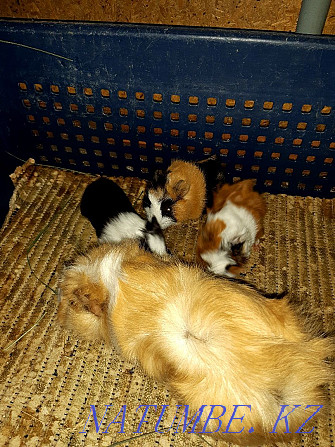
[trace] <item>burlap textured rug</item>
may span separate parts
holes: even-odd
[[[1,240],[0,265],[1,306],[0,415],[0,446],[182,446],[227,446],[196,435],[170,431],[164,434],[155,432],[155,426],[164,404],[168,405],[158,429],[170,426],[176,413],[176,402],[164,387],[147,378],[138,367],[127,363],[106,347],[80,340],[57,326],[56,320],[57,300],[56,294],[57,282],[63,263],[88,247],[95,239],[95,234],[88,221],[81,217],[78,205],[84,189],[93,178],[88,175],[29,165],[17,170],[13,178],[16,188],[10,204],[10,211],[0,233]],[[321,320],[325,331],[334,329],[335,262],[334,225],[335,208],[334,201],[308,198],[266,195],[268,212],[265,223],[265,235],[258,250],[254,251],[244,278],[266,292],[288,291],[294,301],[301,304]],[[168,229],[166,233],[168,248],[187,261],[193,261],[198,221]],[[334,446],[334,386],[329,383],[328,394],[330,407],[323,423],[316,427],[311,435],[305,435],[293,446]],[[137,208],[141,209],[141,195],[146,182],[136,179],[127,178],[118,180]],[[147,414],[148,423],[143,423],[141,431],[144,436],[120,442],[140,434],[134,434],[144,411],[135,411],[142,404],[158,405]],[[97,423],[102,425],[97,428],[90,405],[95,405]]]

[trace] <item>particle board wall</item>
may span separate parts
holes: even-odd
[[[291,32],[295,30],[302,0],[148,0],[98,0],[94,2],[87,0],[1,0],[0,5],[0,17],[45,19],[56,20],[97,21],[139,23],[233,28],[284,31]],[[333,0],[324,29],[325,34],[335,34],[335,4]]]

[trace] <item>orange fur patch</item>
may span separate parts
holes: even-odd
[[[221,243],[221,239],[220,235],[222,231],[226,228],[226,224],[221,220],[217,219],[218,220],[208,222],[202,227],[199,233],[197,244],[197,261],[203,264],[204,262],[200,256],[200,254],[205,252],[219,249]]]
[[[168,170],[166,189],[167,194],[173,201],[177,201],[173,206],[173,213],[177,221],[184,221],[190,219],[196,219],[200,217],[205,207],[206,193],[206,187],[204,175],[194,163],[177,160],[172,162]]]

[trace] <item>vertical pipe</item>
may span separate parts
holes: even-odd
[[[302,0],[302,4],[297,25],[296,32],[304,34],[321,34],[326,20],[330,5],[331,0]]]

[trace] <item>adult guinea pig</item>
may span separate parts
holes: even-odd
[[[264,199],[258,192],[254,191],[255,182],[249,179],[241,181],[231,185],[226,183],[213,193],[213,203],[212,207],[207,209],[207,220],[200,230],[197,245],[197,258],[199,262],[204,264],[209,270],[217,274],[232,277],[239,273],[250,255],[252,247],[256,244],[264,232],[263,221],[266,211],[266,204]]]
[[[116,183],[106,177],[101,177],[87,186],[82,197],[80,206],[81,214],[89,220],[95,229],[100,242],[119,242],[125,239],[137,239],[140,245],[149,250],[158,254],[166,254],[167,252],[165,241],[161,228],[154,216],[149,220],[145,220],[136,212],[125,193]]]
[[[175,394],[181,404],[188,405],[193,414],[202,407],[202,416],[196,428],[226,441],[241,445],[258,445],[263,443],[286,442],[299,435],[295,433],[324,401],[321,386],[330,379],[330,368],[324,360],[334,351],[331,339],[316,336],[303,326],[285,298],[280,300],[268,300],[251,288],[226,279],[214,277],[198,268],[185,265],[177,261],[159,257],[141,250],[135,243],[123,243],[118,245],[102,245],[79,257],[64,273],[60,283],[61,299],[58,311],[58,319],[62,325],[80,335],[114,344],[128,361],[138,362],[146,373],[166,384]],[[233,413],[236,405],[244,405],[237,414]],[[283,416],[289,414],[289,431]]]
[[[199,218],[202,214],[206,206],[211,206],[212,198],[212,193],[215,187],[223,181],[224,177],[223,170],[221,164],[214,156],[208,159],[197,163],[188,162],[181,160],[174,160],[163,174],[155,175],[153,180],[147,189],[143,202],[143,206],[149,220],[155,216],[160,225],[163,229],[175,223]]]

